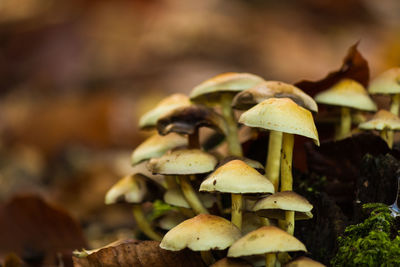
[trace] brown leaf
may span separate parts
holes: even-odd
[[[123,266],[145,267],[149,266],[154,267],[181,267],[191,266],[194,267],[203,267],[205,266],[200,256],[196,253],[187,249],[182,251],[175,252],[162,249],[159,246],[160,242],[154,241],[125,240],[99,250],[83,258],[81,258],[74,256],[73,259],[75,267],[88,267]]]
[[[0,254],[4,255],[11,252],[15,253],[30,266],[56,265],[58,261],[63,261],[64,266],[72,266],[72,262],[69,257],[74,249],[81,248],[86,246],[86,242],[79,224],[74,220],[63,210],[50,205],[38,196],[28,195],[15,197],[0,207]]]
[[[317,81],[313,81],[303,80],[294,84],[300,88],[308,94],[313,96],[322,91],[327,89],[332,86],[340,80],[344,78],[347,78],[355,80],[359,82],[364,86],[367,86],[369,81],[369,68],[368,63],[364,57],[360,53],[357,48],[359,41],[350,47],[346,56],[343,61],[343,63],[339,70],[331,72],[324,78]]]

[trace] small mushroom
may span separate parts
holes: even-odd
[[[206,264],[209,265],[213,262],[212,256],[209,250],[224,250],[234,243],[241,235],[240,230],[233,224],[224,218],[207,214],[200,214],[181,223],[172,229],[165,235],[160,244],[160,247],[167,250],[178,251],[187,248],[196,251],[201,251]]]
[[[358,127],[363,130],[376,130],[380,131],[381,138],[382,137],[388,145],[391,149],[393,145],[393,135],[389,135],[389,131],[393,131],[400,130],[400,118],[394,114],[388,111],[384,110],[379,110],[371,119],[365,122],[361,123]]]
[[[377,107],[368,94],[364,87],[359,83],[353,80],[349,79],[343,79],[330,88],[316,95],[315,99],[317,103],[336,106],[341,107],[341,115],[340,128],[336,132],[337,134],[335,138],[337,140],[343,139],[350,134],[351,126],[352,122],[350,109],[352,108],[357,110],[372,111],[376,111]]]
[[[227,163],[234,160],[240,160],[242,161],[251,167],[255,169],[259,172],[263,174],[264,172],[264,166],[259,162],[255,160],[250,159],[245,157],[231,156],[229,156],[224,158],[218,163],[217,168],[218,168]]]
[[[232,193],[232,213],[231,220],[240,230],[242,225],[242,210],[243,205],[242,194],[249,194],[272,193],[274,192],[274,188],[273,184],[256,170],[240,160],[233,160],[221,166],[208,176],[202,183],[200,187],[200,191],[217,192]]]
[[[159,118],[170,111],[180,107],[187,106],[191,104],[189,99],[186,95],[180,94],[174,94],[159,102],[156,107],[141,116],[139,123],[139,127],[142,129],[154,129]]]
[[[224,73],[216,76],[203,82],[191,91],[190,98],[193,102],[208,105],[219,105],[221,108],[223,117],[227,123],[228,127],[227,139],[230,153],[231,155],[242,156],[242,150],[241,145],[238,139],[237,125],[231,105],[233,97],[239,92],[250,88],[264,80],[262,78],[253,74],[245,73]]]
[[[160,157],[168,151],[174,148],[183,146],[187,146],[187,138],[181,135],[174,133],[167,134],[169,135],[162,136],[155,134],[147,139],[136,148],[133,152],[131,158],[131,162],[133,166],[145,160],[148,160],[156,157]]]
[[[150,160],[147,166],[149,170],[153,173],[168,175],[178,175],[182,191],[187,201],[194,211],[199,214],[202,213],[208,213],[207,208],[206,210],[195,192],[187,175],[191,175],[205,173],[213,171],[217,163],[216,158],[212,155],[198,149],[186,149],[184,150],[178,150],[170,152],[159,158],[154,158]]]
[[[216,262],[212,265],[209,267],[252,267],[252,264],[244,260],[240,259],[227,258],[223,258]]]
[[[129,175],[124,177],[113,186],[107,193],[105,199],[105,204],[113,204],[119,202],[125,202],[133,204],[133,214],[140,230],[144,233],[149,237],[154,240],[160,241],[162,238],[162,236],[154,231],[144,215],[141,206],[141,204],[147,201],[151,201],[155,199],[160,193],[156,193],[163,191],[161,187],[156,183],[149,178],[139,173],[135,173],[137,174]]]
[[[302,256],[297,259],[290,262],[284,265],[284,267],[324,267],[326,266],[322,264],[307,257]]]
[[[266,266],[271,267],[275,266],[276,257],[272,257],[269,255],[275,256],[275,253],[281,252],[302,251],[307,251],[303,243],[293,236],[282,230],[274,226],[264,226],[260,228],[247,234],[238,240],[229,248],[228,253],[228,257],[238,257],[255,255],[260,254],[266,254]]]

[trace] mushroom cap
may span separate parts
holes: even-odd
[[[250,127],[257,127],[265,129],[300,135],[307,137],[312,138],[317,145],[319,145],[318,133],[311,112],[301,107],[288,98],[270,98],[258,104],[241,115],[238,121]]]
[[[164,154],[169,150],[178,147],[183,146],[187,146],[188,142],[187,138],[181,135],[174,133],[167,134],[169,135],[162,136],[155,134],[147,139],[136,148],[133,152],[131,158],[131,162],[133,166],[140,162],[146,160],[157,157],[161,157]]]
[[[167,190],[164,195],[164,200],[167,204],[178,207],[187,208],[191,208],[184,196],[180,188],[173,188]],[[213,195],[207,194],[198,194],[201,201],[206,208],[211,208],[216,201],[215,197]]]
[[[156,196],[162,191],[161,186],[149,178],[142,174],[138,173],[126,176],[121,179],[108,190],[105,197],[105,204],[113,204],[119,202],[135,203],[139,204],[157,197]]]
[[[266,217],[276,219],[285,219],[285,211],[295,211],[295,219],[310,219],[313,217],[311,213],[313,206],[303,197],[292,191],[285,191],[283,192],[278,192],[272,195],[266,197],[257,201],[254,205],[252,209],[254,211],[261,217]]]
[[[224,250],[241,237],[241,231],[233,224],[229,221],[221,217],[207,214],[200,214],[181,223],[172,229],[165,235],[160,244],[160,247],[167,250],[177,251],[186,248],[196,251],[204,251],[213,249],[220,250]]]
[[[318,112],[318,108],[317,104],[312,97],[303,92],[302,90],[293,85],[278,81],[267,81],[260,83],[253,87],[237,94],[233,100],[232,106],[237,109],[246,110],[263,101],[269,98],[288,98],[292,99],[295,103],[311,111]]]
[[[262,175],[256,170],[240,160],[232,160],[218,168],[205,179],[200,186],[200,191],[234,193],[238,194],[259,193],[274,193],[274,186],[266,177]]]
[[[370,84],[368,89],[369,93],[374,94],[396,94],[400,93],[400,67],[395,67],[397,68],[392,68],[382,73],[372,80]]]
[[[159,158],[153,158],[148,162],[147,167],[151,172],[156,174],[173,175],[187,175],[205,173],[213,171],[217,163],[217,159],[212,155],[199,149],[183,149],[181,150],[176,150],[165,154]]]
[[[181,94],[174,94],[167,97],[159,102],[156,107],[146,113],[142,115],[139,121],[139,127],[142,129],[150,129],[156,126],[157,120],[163,115],[176,108],[184,106],[188,106],[191,104],[188,96]]]
[[[227,163],[234,160],[240,160],[242,161],[251,167],[255,169],[261,173],[264,173],[264,167],[261,163],[256,160],[251,159],[249,158],[237,156],[228,156],[224,158],[218,163],[217,168],[218,168]]]
[[[284,265],[284,267],[325,267],[325,265],[311,259],[303,256],[299,258]]]
[[[210,267],[252,267],[253,265],[246,261],[242,259],[227,258],[223,258],[211,265]]]
[[[307,251],[303,243],[293,236],[282,230],[274,226],[265,226],[258,229],[247,234],[238,240],[229,248],[228,253],[228,257],[237,257],[254,255],[268,253],[284,252],[297,251]]]
[[[365,130],[377,130],[381,131],[385,129],[392,130],[400,130],[400,118],[394,114],[388,111],[384,110],[379,110],[371,119],[367,121],[360,124],[359,124],[358,128]]]
[[[315,99],[317,103],[346,107],[362,110],[369,111],[376,111],[377,107],[368,94],[364,87],[359,83],[351,79],[343,79],[337,83],[330,88],[316,95]]]
[[[217,113],[212,109],[205,106],[199,105],[191,105],[174,109],[158,119],[157,124],[157,130],[161,135],[165,135],[171,132],[181,133],[182,134],[193,134],[200,127],[207,127],[212,128],[222,133],[227,133],[226,125],[224,119]]]
[[[229,72],[227,73],[223,73],[213,77],[203,82],[194,88],[190,94],[190,99],[195,102],[200,103],[218,103],[222,93],[229,93],[236,94],[236,93],[250,88],[263,81],[263,78],[253,74],[247,73],[243,73]]]

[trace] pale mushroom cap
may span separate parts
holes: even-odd
[[[313,260],[307,257],[302,256],[302,257],[299,258],[284,265],[284,267],[325,267],[325,265],[316,261]]]
[[[256,170],[240,160],[233,160],[220,167],[208,176],[206,180],[203,181],[200,187],[200,191],[234,193],[238,194],[255,193],[274,193],[274,186],[266,177],[262,175]]]
[[[191,104],[189,99],[188,96],[181,94],[174,94],[159,102],[156,107],[149,111],[143,115],[141,117],[139,121],[139,127],[143,129],[144,128],[150,128],[155,127],[156,124],[158,119],[163,115],[179,107],[188,106]]]
[[[193,89],[190,95],[190,99],[194,101],[203,103],[208,102],[218,101],[220,93],[225,92],[229,92],[234,93],[248,89],[263,81],[263,78],[253,74],[247,73],[241,73],[230,72],[224,73],[218,75],[203,82],[194,88]]]
[[[285,191],[283,192],[278,192],[272,195],[266,197],[257,201],[254,205],[252,209],[254,211],[260,216],[264,217],[281,219],[285,217],[284,211],[296,211],[296,219],[307,219],[312,218],[312,214],[310,213],[313,207],[305,198],[292,191]],[[303,213],[305,214],[298,214]]]
[[[290,98],[299,105],[311,111],[318,112],[318,108],[317,104],[312,97],[303,92],[302,90],[293,85],[278,81],[267,81],[258,84],[251,88],[241,92],[235,96],[234,100],[232,105],[236,108],[241,109],[246,109],[259,103],[269,98]]]
[[[228,253],[228,257],[238,257],[245,256],[268,253],[284,252],[297,251],[307,251],[303,243],[293,236],[282,230],[274,226],[265,226],[249,233],[238,240],[229,248]]]
[[[173,188],[166,191],[163,198],[166,203],[173,206],[185,208],[191,208],[184,196],[180,188],[176,187],[178,188]],[[213,195],[207,194],[199,194],[199,197],[201,201],[206,208],[211,208],[216,201],[216,199]]]
[[[208,153],[198,149],[186,149],[182,150],[178,150],[165,154],[159,158],[154,158],[149,161],[147,165],[148,169],[153,173],[168,175],[185,175],[205,173],[213,171],[217,163],[217,159],[212,155]]]
[[[136,148],[133,152],[131,157],[131,161],[132,165],[134,165],[142,161],[147,160],[153,158],[160,157],[165,154],[169,150],[178,147],[182,146],[186,146],[188,142],[186,137],[180,135],[175,133],[171,133],[167,135],[162,136],[155,134],[147,139]]]
[[[318,133],[311,112],[301,107],[290,99],[286,98],[270,98],[258,104],[241,115],[238,121],[250,127],[256,127],[288,133],[300,135],[307,137],[312,138],[317,145],[319,145]]]
[[[210,267],[252,267],[252,264],[251,264],[244,260],[240,259],[226,258],[224,258],[220,260],[211,265]]]
[[[400,130],[400,118],[394,114],[388,111],[384,110],[380,110],[369,120],[358,125],[360,126],[357,126],[361,129],[368,130],[377,130],[381,131],[385,129],[392,130]]]
[[[372,94],[396,94],[400,93],[400,67],[396,67],[388,70],[382,73],[372,80],[369,86],[368,91]]]
[[[369,111],[376,111],[377,107],[368,94],[364,87],[359,83],[353,80],[349,79],[343,79],[330,88],[316,95],[315,99],[317,103],[346,107],[362,110]]]
[[[132,203],[141,203],[143,200],[147,192],[147,189],[145,180],[145,176],[140,174],[136,174],[134,175],[129,175],[124,177],[111,187],[106,194],[105,199],[105,204],[113,204],[119,202],[122,198],[125,202]]]
[[[202,251],[214,249],[219,250],[223,250],[227,248],[241,236],[240,230],[233,224],[229,221],[221,217],[205,214],[200,214],[181,223],[172,229],[165,235],[160,244],[160,247],[167,250],[177,251],[186,248],[196,251]]]

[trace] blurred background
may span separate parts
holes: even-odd
[[[359,40],[359,49],[369,63],[372,77],[388,68],[400,65],[400,0],[303,0],[299,1],[245,0],[210,0],[194,1],[172,0],[0,0],[0,202],[4,203],[18,193],[34,193],[65,209],[82,225],[89,247],[98,247],[121,237],[132,236],[133,219],[128,207],[105,207],[104,193],[123,175],[130,172],[130,153],[147,135],[137,129],[138,117],[164,97],[174,92],[189,93],[194,86],[204,80],[222,72],[233,71],[255,73],[267,79],[280,80],[292,83],[304,79],[315,80],[340,67],[348,48]]]

